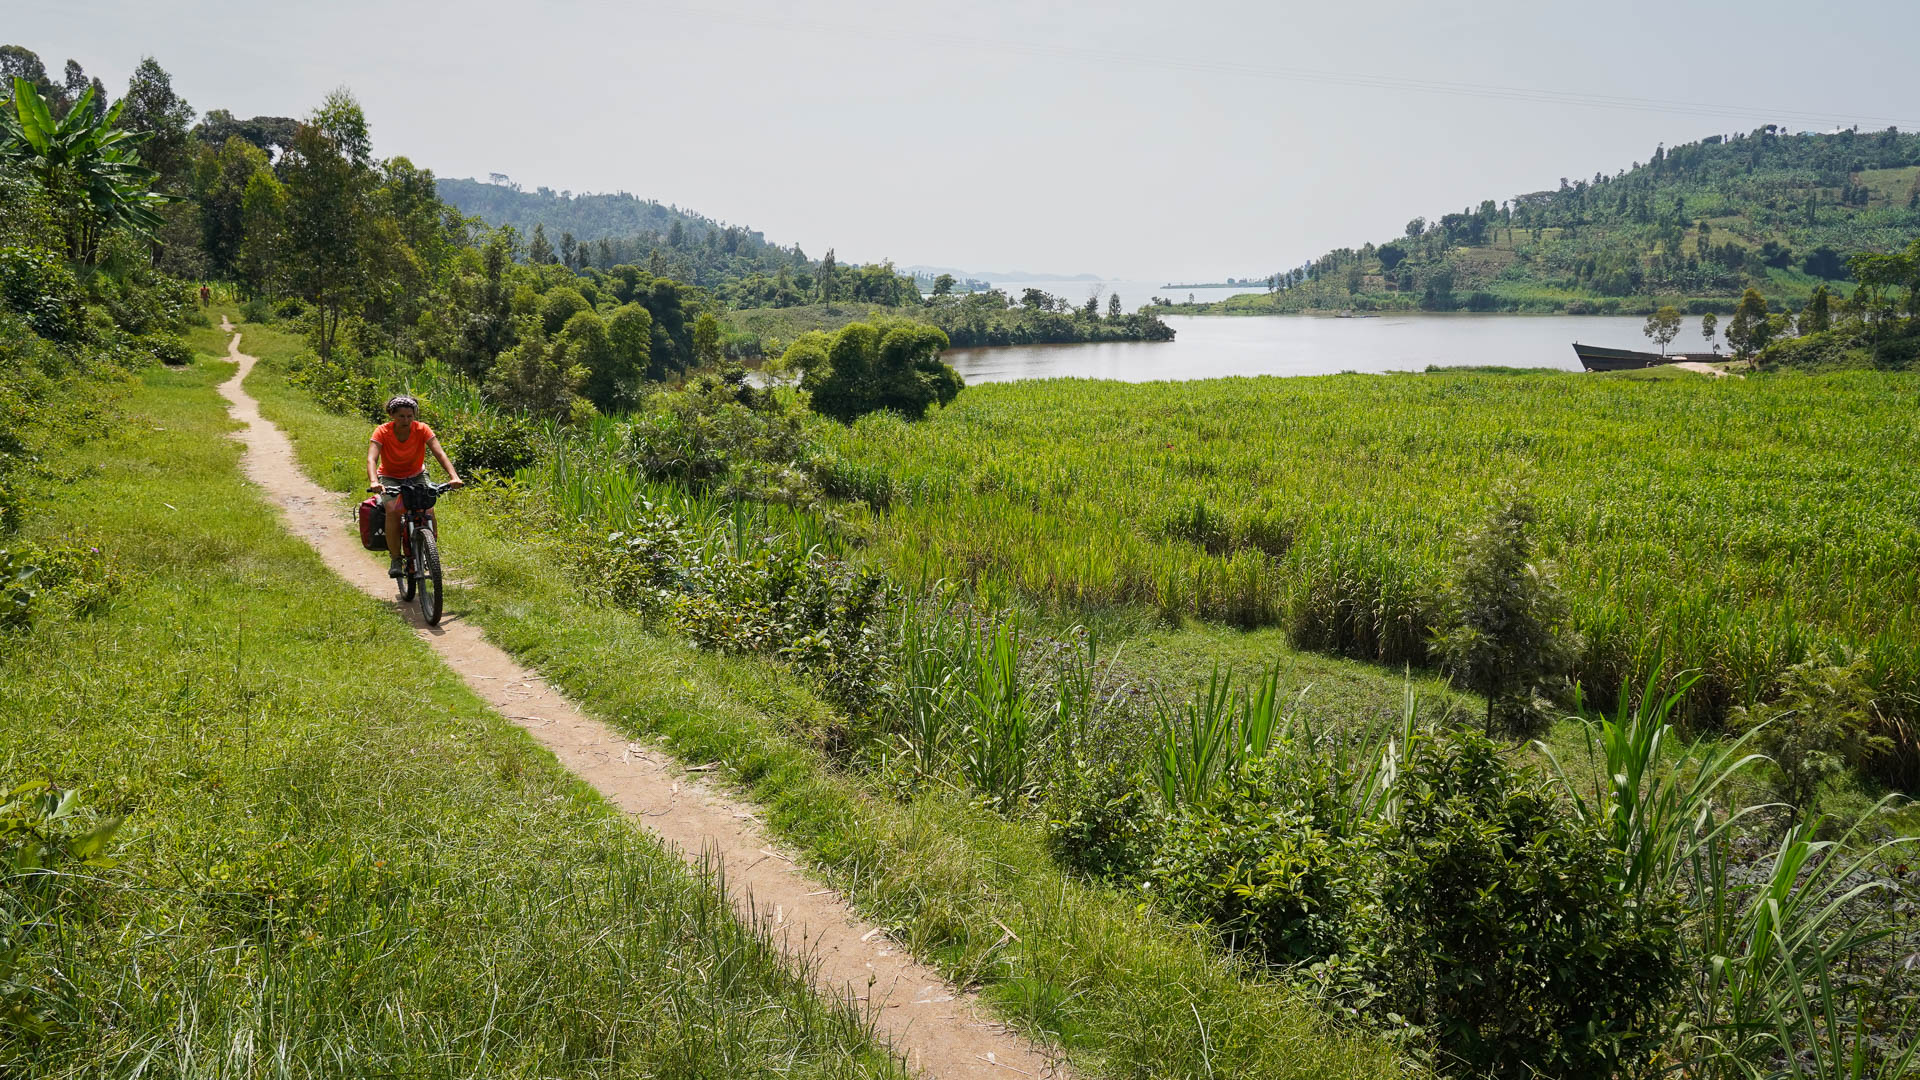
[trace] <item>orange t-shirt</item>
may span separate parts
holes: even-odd
[[[412,477],[423,473],[427,444],[436,437],[432,429],[422,422],[415,421],[411,424],[407,439],[403,441],[396,436],[393,421],[379,425],[373,433],[371,441],[379,446],[379,474],[397,479]]]

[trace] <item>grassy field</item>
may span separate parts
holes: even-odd
[[[108,866],[63,865],[57,877],[11,874],[0,896],[0,1066],[6,1076],[863,1076],[901,1076],[853,1012],[816,998],[770,946],[736,922],[714,882],[691,875],[509,723],[487,711],[387,609],[333,578],[241,480],[224,405],[212,388],[232,367],[205,359],[189,369],[152,371],[118,397],[92,386],[91,442],[57,442],[58,458],[38,477],[26,532],[9,543],[47,567],[31,627],[0,633],[0,789],[40,780],[81,792],[80,813],[40,823],[17,802],[0,816],[12,843],[22,822],[70,836],[122,818]],[[224,353],[223,337],[201,330],[199,348]]]
[[[452,574],[470,584],[452,591],[450,611],[483,625],[494,640],[531,663],[587,707],[635,733],[663,737],[685,761],[720,762],[725,774],[765,807],[767,823],[864,913],[963,984],[974,984],[1017,1027],[1067,1049],[1076,1067],[1091,1076],[1370,1077],[1416,1071],[1386,1040],[1339,1025],[1300,992],[1220,954],[1206,932],[1142,910],[1136,897],[1075,879],[1053,865],[1036,822],[981,813],[962,792],[932,787],[905,799],[833,766],[812,744],[814,733],[833,722],[828,710],[790,670],[764,659],[713,654],[652,630],[636,615],[586,599],[546,536],[530,533],[503,493],[476,490],[448,509],[442,525]],[[366,425],[319,409],[271,364],[262,364],[248,384],[268,416],[291,434],[307,472],[344,493],[358,488],[356,465]],[[1184,678],[1204,662],[1196,650],[1176,646],[1160,649],[1164,672]],[[262,357],[285,355],[291,343],[270,331],[249,328],[244,347]]]
[[[1781,669],[1813,653],[1850,647],[1869,655],[1883,699],[1907,720],[1920,712],[1920,512],[1913,403],[1920,379],[1867,373],[1809,378],[1641,380],[1541,373],[1524,375],[1347,376],[1132,385],[1061,380],[977,387],[921,425],[876,416],[826,433],[841,455],[889,474],[894,502],[868,522],[872,555],[904,581],[966,580],[990,595],[1022,594],[1077,608],[1131,604],[1243,626],[1281,626],[1298,646],[1394,664],[1424,664],[1437,598],[1462,533],[1481,517],[1497,481],[1513,476],[1540,507],[1540,550],[1559,571],[1585,642],[1577,670],[1591,693],[1610,698],[1622,681],[1637,682],[1660,660],[1707,674],[1687,706],[1695,720],[1718,721],[1730,706],[1767,698]]]

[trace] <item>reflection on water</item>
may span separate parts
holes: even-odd
[[[1086,377],[1134,382],[1250,375],[1306,375],[1357,372],[1418,371],[1430,365],[1490,365],[1580,370],[1571,343],[1649,349],[1638,317],[1455,315],[1394,315],[1371,318],[1208,316],[1167,317],[1178,333],[1175,342],[1024,346],[949,350],[944,356],[971,384],[1048,377]]]

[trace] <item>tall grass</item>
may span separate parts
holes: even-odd
[[[1686,903],[1685,946],[1695,965],[1675,1028],[1674,1066],[1689,1076],[1736,1078],[1781,1077],[1898,1077],[1908,1073],[1920,1045],[1912,1007],[1876,1017],[1865,994],[1841,992],[1867,947],[1897,931],[1865,899],[1895,886],[1872,871],[1915,837],[1874,840],[1878,813],[1870,813],[1836,839],[1817,839],[1818,823],[1792,825],[1769,855],[1750,861],[1738,857],[1739,824],[1763,807],[1732,807],[1730,795],[1739,774],[1765,759],[1745,751],[1745,737],[1723,745],[1681,739],[1671,724],[1673,712],[1695,675],[1687,675],[1666,695],[1649,685],[1637,699],[1623,693],[1612,717],[1587,724],[1590,784],[1578,784],[1553,760],[1574,810],[1584,821],[1605,828],[1620,859],[1620,885],[1640,899],[1653,892],[1680,894]],[[1889,1026],[1895,1037],[1890,1045],[1880,1034]]]
[[[1696,728],[1717,724],[1732,707],[1767,700],[1787,666],[1844,647],[1868,657],[1882,709],[1909,736],[1920,707],[1920,450],[1910,411],[1920,376],[1861,372],[1823,376],[1651,382],[1557,374],[1233,379],[1142,385],[1056,380],[976,387],[925,423],[822,426],[821,437],[845,459],[888,471],[895,498],[873,521],[872,554],[904,581],[948,579],[1073,608],[1132,605],[1245,626],[1284,625],[1299,645],[1379,662],[1424,664],[1440,586],[1452,568],[1456,544],[1499,479],[1522,474],[1539,509],[1538,550],[1561,569],[1576,628],[1586,641],[1575,674],[1602,697],[1646,682],[1663,656],[1699,672],[1674,714]],[[1891,779],[1920,784],[1920,743],[1907,736],[1881,769]]]

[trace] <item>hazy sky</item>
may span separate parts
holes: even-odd
[[[1338,246],[1396,235],[1407,221],[1645,161],[1655,146],[1782,121],[1795,129],[1920,127],[1912,48],[1920,38],[1920,2],[1867,0],[1840,6],[1772,2],[1320,2],[1047,4],[994,0],[941,4],[560,2],[133,3],[0,0],[0,39],[34,48],[53,71],[72,56],[118,94],[141,55],[154,54],[196,109],[303,116],[332,88],[348,85],[367,108],[379,154],[402,154],[446,177],[504,172],[528,188],[629,191],[751,226],[817,256],[832,244],[843,259],[1178,279],[1263,275]],[[1591,107],[1579,101],[1650,99],[1648,108]]]

